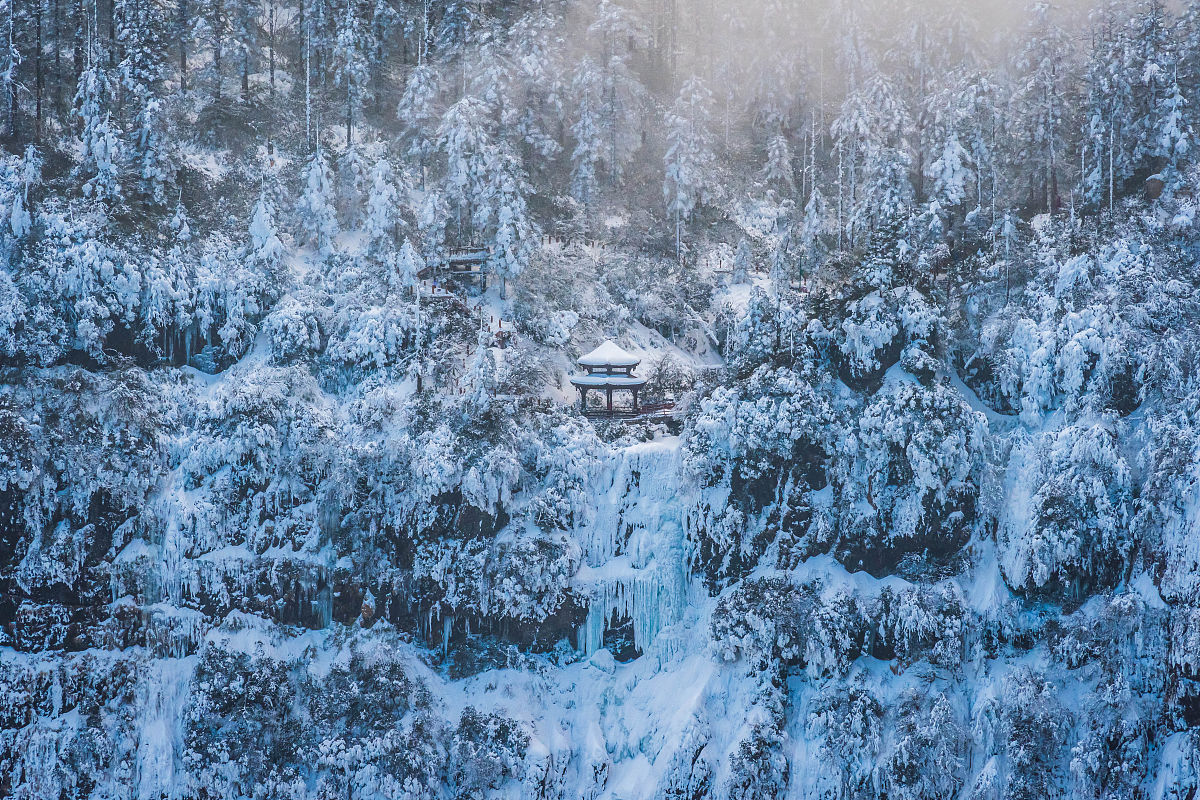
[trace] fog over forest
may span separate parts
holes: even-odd
[[[753,0],[0,0],[0,798],[82,800],[1193,800],[1200,788],[1200,3],[1157,0]]]

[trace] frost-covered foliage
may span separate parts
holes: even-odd
[[[1193,800],[1200,788],[1200,32],[1196,3],[1114,0],[1059,4],[886,0],[738,3],[589,0],[489,2],[61,2],[0,0],[0,797],[106,800],[650,800]],[[607,340],[631,354],[640,391],[593,389],[581,409],[577,360]]]

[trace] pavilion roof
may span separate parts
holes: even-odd
[[[587,367],[633,367],[639,364],[641,359],[627,352],[610,340],[606,340],[591,352],[581,357],[577,362],[581,365]]]

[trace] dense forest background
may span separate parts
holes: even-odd
[[[1141,0],[973,4],[964,0],[478,0],[0,0],[0,798],[577,798],[1027,800],[1067,797],[1190,800],[1200,787],[1200,280],[1200,5]],[[654,417],[583,415],[568,379],[577,358],[608,338],[638,356]],[[446,260],[467,246],[485,255],[480,281],[451,277]]]

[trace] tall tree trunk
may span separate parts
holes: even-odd
[[[8,135],[15,140],[17,128],[18,97],[16,75],[10,76],[8,84]],[[15,19],[15,11],[10,3],[7,24],[7,46],[10,53],[15,50]],[[12,71],[16,72],[14,64]]]
[[[74,81],[77,88],[85,65],[85,51],[84,53],[87,20],[84,0],[75,0],[75,27],[73,35],[73,57]]]
[[[187,50],[189,9],[188,0],[180,0],[177,35],[179,43],[180,92],[185,92],[187,88]]]
[[[60,0],[53,0],[52,10],[54,54],[53,79],[54,95],[54,105],[55,115],[63,114],[62,101],[62,79],[61,64],[62,32],[60,8]]]
[[[42,65],[42,28],[43,0],[36,0],[35,23],[35,42],[34,57],[35,79],[35,121],[33,135],[35,141],[39,141],[42,124],[43,110],[43,99],[44,79]]]
[[[268,13],[268,38],[269,60],[269,87],[270,97],[274,100],[275,90],[275,40],[276,8],[273,0],[271,1]]]
[[[224,20],[224,11],[223,0],[215,0],[213,55],[213,67],[215,76],[214,99],[219,102],[222,97],[222,67]]]

